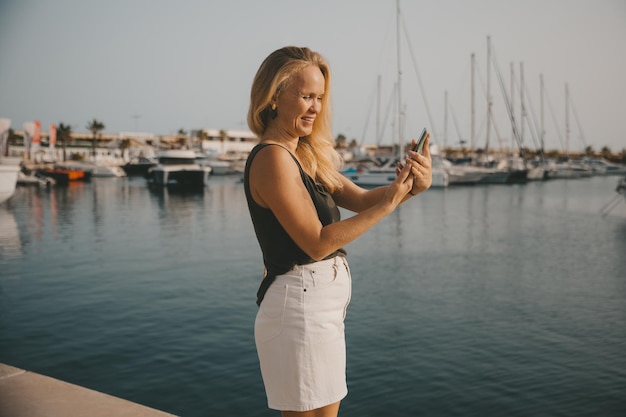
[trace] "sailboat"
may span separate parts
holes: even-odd
[[[592,171],[590,167],[583,162],[572,160],[569,156],[570,127],[569,122],[569,112],[571,104],[569,90],[569,86],[566,82],[565,87],[565,156],[551,163],[550,179],[566,179],[588,177],[592,175]]]
[[[401,22],[400,1],[396,0],[396,6],[397,74],[396,88],[397,110],[398,141],[397,150],[393,156],[384,158],[375,158],[375,161],[371,161],[365,166],[347,168],[343,172],[344,175],[356,184],[365,187],[372,187],[388,185],[397,178],[395,170],[399,162],[403,162],[403,155],[405,143],[402,132],[404,124],[403,115],[404,117],[402,94],[401,40],[400,33]],[[448,184],[448,174],[442,166],[433,164],[431,187],[446,187]]]
[[[527,181],[527,170],[521,159],[512,155],[495,161],[489,153],[491,126],[494,122],[492,116],[492,109],[493,105],[490,88],[490,71],[491,65],[495,65],[495,60],[492,60],[490,36],[487,40],[487,89],[486,94],[487,112],[487,123],[485,151],[480,158],[473,157],[466,163],[454,164],[447,160],[441,162],[449,175],[449,185],[484,184],[500,184],[523,183]],[[475,104],[474,99],[475,55],[471,54],[471,61],[471,136],[471,149],[475,149]],[[511,104],[503,90],[507,107],[515,135],[517,135],[517,130],[512,114]]]
[[[524,183],[528,180],[528,170],[521,159],[514,155],[510,155],[506,158],[500,159],[495,165],[491,164],[488,166],[482,165],[486,168],[484,177],[480,183],[495,184],[501,184]],[[493,121],[492,116],[492,108],[493,104],[490,89],[490,70],[492,64],[495,68],[505,102],[507,112],[511,122],[513,136],[519,146],[519,131],[513,115],[512,105],[504,87],[502,78],[495,61],[492,56],[490,35],[487,38],[487,120],[486,143],[486,149],[488,152],[491,126]]]
[[[544,85],[543,74],[540,74],[539,79],[540,77],[540,126],[538,134],[538,156],[534,159],[525,161],[528,172],[527,177],[529,181],[542,181],[547,179],[549,171],[545,157],[544,148],[545,135],[544,112]],[[525,85],[523,77],[523,71],[520,63],[520,70],[521,84],[520,89],[522,108],[522,128],[526,114],[524,107],[524,93]]]

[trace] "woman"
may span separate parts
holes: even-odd
[[[424,156],[410,151],[405,164],[399,165],[396,180],[387,186],[365,191],[338,172],[340,162],[331,133],[330,91],[331,81],[329,66],[323,57],[307,48],[285,47],[270,54],[261,65],[253,81],[248,119],[249,128],[261,139],[248,158],[244,178],[245,191],[252,220],[263,255],[266,272],[257,295],[259,309],[255,323],[255,339],[269,407],[281,411],[283,416],[337,416],[340,402],[346,395],[344,317],[351,295],[351,278],[343,247],[358,237],[394,210],[400,203],[429,188],[431,181],[431,160],[426,141]],[[348,219],[340,220],[338,206],[358,213]]]

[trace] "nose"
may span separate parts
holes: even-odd
[[[316,113],[317,113],[321,110],[322,106],[322,103],[320,99],[315,99],[311,101],[313,102],[312,103],[310,107],[310,110]]]

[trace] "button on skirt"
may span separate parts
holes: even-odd
[[[255,340],[269,408],[285,411],[307,411],[338,402],[347,395],[344,321],[351,294],[351,278],[348,264],[344,257],[338,256],[334,258],[305,265],[298,265],[284,275],[279,275],[269,288],[259,308],[255,322]]]

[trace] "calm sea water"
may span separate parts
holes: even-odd
[[[342,402],[341,416],[625,416],[626,408],[626,204],[621,204],[603,219],[599,210],[615,196],[615,176],[510,186],[479,186],[431,190],[408,203],[347,248],[353,276],[353,296],[347,319],[349,396]],[[277,416],[267,408],[253,341],[255,294],[262,270],[261,258],[248,215],[241,183],[234,177],[215,178],[203,193],[150,192],[143,179],[105,179],[48,190],[18,188],[15,195],[0,207],[0,362],[30,370],[183,416]]]

